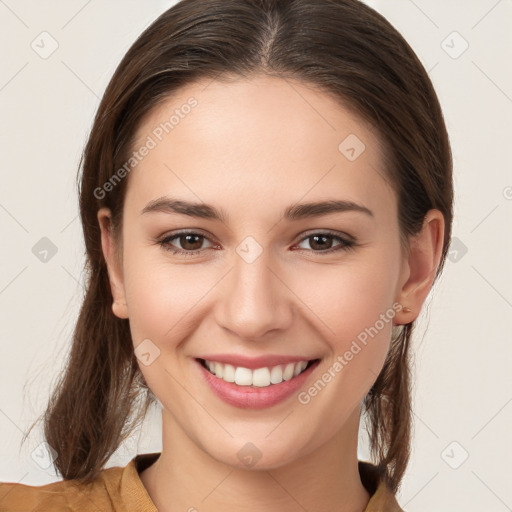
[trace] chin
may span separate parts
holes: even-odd
[[[254,470],[272,470],[287,465],[295,460],[299,457],[296,444],[290,443],[289,439],[281,444],[277,444],[275,440],[271,442],[267,439],[256,440],[250,441],[250,435],[243,440],[235,439],[227,446],[219,447],[218,445],[207,451],[213,458],[222,463],[239,469]]]

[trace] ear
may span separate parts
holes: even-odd
[[[403,276],[398,292],[397,301],[404,308],[395,315],[395,325],[409,324],[418,317],[422,306],[432,287],[442,254],[445,226],[443,214],[438,210],[428,210],[425,216],[421,230],[418,234],[410,238],[410,245],[404,260]]]
[[[101,242],[103,254],[107,265],[108,272],[111,290],[114,301],[112,305],[112,312],[119,318],[124,319],[128,319],[128,311],[126,302],[121,259],[118,255],[116,246],[111,227],[111,213],[110,209],[103,207],[98,210],[97,216],[101,232]]]

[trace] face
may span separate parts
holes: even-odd
[[[164,407],[164,415],[205,453],[227,464],[241,465],[240,448],[250,441],[259,451],[258,467],[274,468],[314,451],[342,432],[381,371],[389,347],[392,328],[399,318],[401,291],[410,271],[400,243],[396,196],[386,177],[381,149],[374,130],[327,95],[299,83],[276,78],[258,77],[227,82],[196,83],[180,90],[145,118],[139,127],[134,152],[145,146],[149,148],[130,172],[123,213],[122,260],[117,271],[111,262],[109,269],[118,316],[129,319],[134,346],[145,381]],[[212,369],[231,383],[207,370],[201,360],[213,361]]]

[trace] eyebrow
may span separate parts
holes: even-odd
[[[154,212],[158,212],[172,214],[179,214],[193,217],[220,221],[224,223],[228,222],[228,216],[224,210],[219,210],[213,206],[207,204],[175,199],[167,196],[164,196],[151,201],[141,210],[141,215]],[[372,217],[374,216],[372,211],[364,206],[348,200],[339,200],[333,199],[316,202],[302,203],[292,205],[286,208],[283,216],[286,220],[295,221],[307,218],[318,217],[334,213],[338,213],[351,211],[360,212]]]

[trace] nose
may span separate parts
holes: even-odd
[[[286,279],[278,265],[274,264],[264,251],[255,261],[249,262],[235,254],[233,267],[225,278],[223,285],[219,290],[216,318],[219,325],[235,334],[241,338],[249,340],[256,340],[264,338],[270,331],[280,331],[288,329],[292,323],[293,313],[293,293],[287,286]]]

